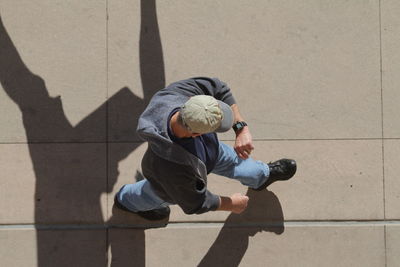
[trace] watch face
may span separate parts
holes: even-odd
[[[236,131],[240,130],[245,126],[247,126],[247,123],[243,121],[239,122],[237,122],[233,125],[233,129]]]
[[[233,127],[234,130],[237,131],[241,129],[245,126],[245,123],[241,122],[238,122],[234,124]]]

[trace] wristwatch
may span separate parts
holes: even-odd
[[[237,123],[236,121],[232,127],[235,132],[237,132],[244,128],[246,125],[247,127],[247,123],[243,121],[238,121]]]

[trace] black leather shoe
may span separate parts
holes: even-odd
[[[169,217],[170,213],[170,208],[168,207],[157,209],[146,211],[133,212],[125,207],[117,200],[117,196],[115,196],[114,199],[114,205],[118,208],[122,210],[136,214],[140,216],[145,219],[153,221],[162,220]]]
[[[252,190],[260,191],[264,189],[274,182],[280,180],[287,180],[293,177],[296,172],[297,168],[296,161],[291,159],[281,159],[279,160],[268,164],[270,171],[270,173],[268,178],[266,182],[259,187]]]

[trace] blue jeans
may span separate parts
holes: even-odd
[[[251,188],[256,188],[263,184],[268,179],[269,173],[269,168],[267,164],[250,158],[244,160],[238,157],[236,153],[232,147],[220,142],[217,162],[212,172],[213,173],[240,181],[242,184]],[[135,212],[156,209],[171,205],[170,203],[166,202],[156,195],[149,181],[145,179],[136,183],[124,185],[117,194],[117,198],[120,203],[127,208]]]

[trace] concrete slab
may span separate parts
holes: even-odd
[[[229,212],[211,212],[200,215],[186,216],[178,206],[173,206],[170,221],[225,221],[228,217],[235,222],[243,220],[263,221],[304,220],[375,220],[384,218],[383,205],[382,145],[380,140],[344,141],[256,141],[253,158],[267,162],[285,157],[297,159],[298,165],[298,171],[293,180],[286,182],[278,182],[270,186],[268,191],[258,193],[251,191],[237,182],[214,175],[209,175],[209,190],[215,193],[229,196],[236,192],[250,195],[252,200],[250,203],[249,212],[242,216],[229,216]],[[112,180],[108,185],[113,185],[118,174],[118,180],[113,189],[109,188],[115,194],[124,183],[133,183],[136,172],[140,167],[141,158],[147,148],[144,143],[125,159],[120,161],[113,158],[122,158],[117,155],[125,150],[133,150],[136,144],[111,144],[109,150],[111,154],[109,162],[115,165],[109,167],[109,176]],[[113,195],[109,195],[108,213],[111,214]],[[121,218],[121,222],[127,222],[128,218]],[[265,212],[260,214],[260,208]]]
[[[106,234],[105,230],[66,230],[48,231],[44,230],[36,231],[33,229],[0,229],[0,258],[3,266],[23,267],[46,266],[104,266],[106,262],[105,254],[106,248]]]
[[[278,143],[272,147],[269,158],[273,156],[283,157],[287,154],[298,160],[299,168],[298,176],[292,181],[273,184],[270,188],[280,198],[285,214],[285,219],[290,220],[305,219],[318,220],[323,219],[342,220],[380,220],[384,218],[383,205],[383,185],[382,142],[378,140],[354,140],[344,141],[335,140],[331,141],[314,141]],[[263,150],[269,150],[271,146],[267,145]]]
[[[315,138],[354,138],[381,137],[381,111],[379,33],[379,3],[375,1],[337,1],[324,4],[317,0],[304,2],[292,1],[258,1],[251,5],[238,1],[183,1],[158,1],[157,11],[166,69],[167,83],[187,77],[203,75],[216,76],[227,82],[234,92],[244,117],[252,126],[254,137],[258,139]],[[233,134],[229,134],[224,138],[231,139]]]
[[[87,1],[83,3],[77,0],[67,1],[24,1],[17,4],[11,1],[3,1],[1,5],[1,16],[4,26],[0,27],[1,33],[2,60],[0,64],[1,96],[0,105],[1,109],[0,122],[3,130],[0,136],[0,142],[12,142],[37,141],[45,142],[58,141],[105,141],[106,131],[106,114],[105,109],[97,110],[105,101],[107,96],[106,73],[106,1]],[[15,104],[21,108],[22,114],[16,109]],[[24,125],[25,132],[21,126]]]
[[[12,144],[0,144],[0,161],[2,172],[0,191],[0,223],[4,224],[17,223],[34,223],[42,224],[59,223],[63,224],[74,223],[104,223],[106,210],[101,209],[106,206],[106,185],[107,181],[106,174],[106,144],[70,144]]]
[[[132,230],[110,230],[109,240],[117,253],[114,259],[114,249],[112,249],[111,260],[117,266],[124,266],[134,261],[136,266],[149,266],[294,266],[324,266],[385,266],[385,258],[384,231],[383,226],[286,226],[283,233],[277,234],[268,229],[261,227],[222,228],[211,223],[199,226],[190,225],[178,226],[169,226],[165,229]]]
[[[386,236],[387,258],[387,265],[385,265],[389,267],[393,267],[397,266],[400,261],[400,226],[396,225],[390,225],[386,226]]]
[[[397,74],[400,68],[399,62],[400,60],[400,53],[398,49],[400,42],[399,34],[400,32],[400,19],[398,15],[400,11],[400,3],[397,1],[392,1],[390,0],[381,2],[382,32],[382,68],[383,96],[384,132],[384,136],[390,138],[396,138],[400,137],[400,124],[398,119],[398,115],[400,111],[398,103],[400,99],[400,93],[398,89],[400,82],[400,80]]]
[[[398,156],[400,152],[400,140],[384,140],[385,148],[385,201],[386,219],[400,219],[400,208],[399,204],[400,198],[400,182],[398,178],[398,174],[400,170],[400,167],[398,163]]]

